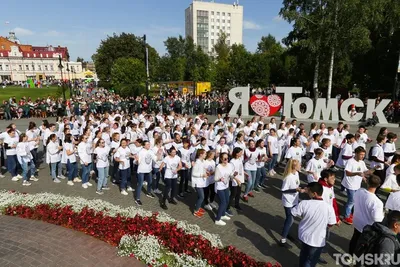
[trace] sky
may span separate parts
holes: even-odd
[[[0,36],[8,36],[8,31],[13,30],[21,43],[42,46],[50,45],[57,46],[66,46],[69,50],[71,61],[75,61],[78,56],[90,61],[101,41],[114,33],[128,32],[140,36],[146,33],[148,43],[156,49],[160,55],[165,54],[164,40],[171,36],[184,36],[185,22],[184,10],[189,6],[192,0],[99,0],[68,0],[64,1],[46,0],[7,0],[3,4],[2,20],[0,27]],[[279,12],[282,5],[282,0],[240,0],[240,5],[244,5],[244,19],[243,42],[248,50],[254,52],[261,37],[271,34],[279,41],[286,36],[291,29],[290,25],[279,17]],[[233,4],[234,0],[215,0],[215,2]]]

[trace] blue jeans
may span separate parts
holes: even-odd
[[[299,263],[299,267],[315,267],[320,257],[323,247],[313,247],[306,244],[302,242],[302,247],[301,247]]]
[[[170,191],[171,191],[171,195],[169,199],[173,199],[176,197],[177,185],[177,178],[172,178],[174,179],[164,179],[165,185],[165,187],[163,197],[163,201],[166,202],[164,201],[168,198],[169,192]]]
[[[61,161],[53,163],[50,164],[51,173],[51,176],[53,180],[57,178],[57,176],[60,176],[62,175]],[[56,174],[57,171],[57,175]]]
[[[28,162],[23,162],[21,163],[22,173],[23,181],[28,181]]]
[[[229,200],[229,188],[226,189],[217,191],[217,194],[220,200],[220,204],[218,208],[216,219],[216,221],[218,221],[220,220],[222,216],[224,216],[228,206]]]
[[[17,175],[17,156],[15,155],[7,155],[6,163],[7,165],[7,169],[10,173],[12,177],[18,176]]]
[[[248,180],[246,186],[244,195],[246,195],[252,191],[253,190],[256,179],[257,170],[256,172],[256,170],[253,171],[247,170],[244,171],[248,174]]]
[[[291,209],[293,208],[285,207],[284,207],[286,218],[284,222],[284,225],[282,233],[282,238],[286,239],[289,233],[289,232],[294,220],[293,217],[292,213],[291,215]]]
[[[126,190],[128,185],[130,186],[131,185],[131,181],[130,168],[122,170],[119,170],[119,174],[121,179],[120,186],[120,190]]]
[[[84,184],[88,182],[89,182],[89,175],[92,168],[91,165],[93,163],[88,163],[88,165],[82,164],[82,184]]]
[[[136,199],[140,201],[140,197],[143,184],[144,180],[148,181],[147,182],[147,193],[151,193],[152,189],[152,177],[151,173],[137,173],[137,182],[136,195]]]
[[[12,117],[10,111],[5,111],[5,120],[12,120]]]
[[[77,162],[73,162],[72,164],[68,158],[67,163],[68,179],[68,181],[72,181],[74,178],[78,176],[78,167]]]
[[[354,195],[357,190],[353,190],[349,189],[346,188],[347,196],[347,201],[345,205],[345,218],[347,218],[351,215],[354,204]]]
[[[257,168],[256,176],[256,180],[254,186],[256,186],[264,184],[264,183],[266,176],[266,170],[264,166],[260,168]]]
[[[102,168],[97,168],[98,172],[98,178],[97,187],[97,191],[101,191],[102,188],[107,186],[107,179],[109,171],[109,166]]]
[[[154,190],[158,189],[159,185],[159,182],[162,177],[162,172],[160,172],[159,168],[153,168],[153,172],[152,173],[153,177],[153,181],[155,181],[151,184],[153,185],[153,190]],[[154,177],[155,175],[155,179]]]
[[[204,200],[204,188],[199,188],[197,187],[195,188],[198,195],[198,196],[195,207],[195,212],[197,212],[201,207]]]
[[[268,171],[274,170],[273,169],[275,166],[277,162],[278,154],[274,154],[273,153],[272,158],[269,162],[268,167]]]

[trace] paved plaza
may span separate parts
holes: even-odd
[[[205,216],[199,219],[191,214],[197,195],[193,193],[184,199],[179,199],[179,205],[170,205],[167,213],[179,220],[184,220],[190,223],[199,225],[202,229],[220,235],[224,244],[236,246],[240,250],[261,261],[279,262],[284,266],[297,266],[300,249],[300,244],[297,238],[298,218],[291,229],[289,243],[294,247],[289,250],[282,248],[278,244],[285,217],[281,199],[280,189],[282,184],[282,167],[276,177],[269,178],[267,182],[268,188],[249,199],[249,203],[242,203],[243,212],[239,214],[235,213],[234,217],[223,227],[214,225],[214,215],[209,211],[209,216]],[[114,186],[102,196],[95,195],[95,188],[84,189],[78,184],[69,187],[64,180],[61,184],[52,183],[47,164],[41,164],[39,171],[39,180],[28,187],[23,187],[21,182],[12,182],[8,173],[4,179],[0,179],[0,189],[11,189],[28,193],[48,192],[61,194],[69,196],[80,196],[90,199],[99,198],[124,207],[135,205],[132,192],[128,197],[120,194],[118,188]],[[353,227],[343,224],[339,227],[333,226],[326,252],[322,257],[329,262],[327,266],[335,266],[333,254],[347,251],[349,240],[353,232]],[[48,226],[51,231],[47,231],[42,222],[25,222],[31,228],[39,228],[35,236],[41,235],[45,236],[58,234],[64,237],[64,230],[57,226]],[[10,225],[13,219],[9,218],[0,218],[1,229],[0,234],[1,247],[8,242],[7,240],[17,229],[10,226],[6,227],[2,225]],[[158,199],[150,199],[142,194],[143,209],[154,211],[161,211]],[[342,212],[346,198],[340,191],[340,179],[337,179],[335,191],[339,207]],[[20,131],[25,131],[29,120],[18,120],[14,122]],[[75,236],[69,232],[67,238],[71,240],[77,238],[76,242],[82,246],[82,238],[80,233]],[[375,139],[380,127],[369,128],[368,134],[370,138]],[[110,256],[110,260],[117,261],[110,266],[124,266],[122,261],[119,265],[117,258]],[[88,265],[76,258],[79,264],[73,266],[91,266],[92,262]],[[0,256],[0,266],[19,266],[18,261],[11,265],[2,265],[2,256]],[[0,128],[2,131],[9,122],[0,121]],[[74,256],[72,249],[65,251],[66,256]],[[352,124],[350,132],[354,133],[357,126]],[[305,122],[307,133],[311,122]],[[17,225],[22,225],[21,219],[16,219]],[[390,131],[398,132],[398,128],[389,128]],[[305,183],[307,177],[303,176],[301,181]],[[326,126],[336,127],[335,122]],[[66,247],[75,245],[64,243]],[[87,249],[93,249],[90,244]],[[0,255],[4,254],[0,248]],[[61,267],[70,265],[57,265]],[[113,250],[103,249],[108,252]],[[400,147],[399,142],[395,146]],[[303,194],[301,198],[307,198]],[[30,236],[29,231],[26,236]],[[42,266],[47,266],[44,262]],[[39,120],[35,121],[40,124]]]

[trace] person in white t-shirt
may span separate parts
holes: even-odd
[[[362,181],[366,181],[366,176],[371,174],[372,172],[368,170],[365,164],[364,159],[366,152],[364,148],[358,147],[355,151],[355,156],[347,161],[344,171],[344,176],[341,185],[346,189],[347,195],[347,201],[345,205],[345,213],[343,221],[347,224],[353,224],[353,218],[352,211],[354,204],[354,195],[357,190],[360,189]]]
[[[182,168],[180,171],[180,180],[178,194],[179,197],[183,198],[185,197],[184,193],[190,194],[191,192],[189,189],[188,184],[190,179],[190,175],[192,166],[191,156],[194,152],[194,148],[190,146],[190,140],[188,139],[183,139],[183,147],[179,149],[180,155],[182,163]]]
[[[165,187],[163,195],[163,199],[161,203],[161,207],[166,210],[168,208],[166,204],[166,200],[169,199],[169,203],[177,205],[175,198],[177,189],[177,182],[178,174],[182,167],[181,158],[175,154],[177,154],[176,149],[172,146],[168,151],[168,156],[165,157],[160,167],[160,172],[165,166],[165,173],[164,177]],[[171,195],[169,196],[170,191],[171,191]]]
[[[388,193],[393,192],[400,191],[400,188],[397,183],[397,176],[400,175],[400,154],[395,154],[392,159],[391,163],[393,163],[387,168],[386,172],[386,176],[385,180],[380,189]]]
[[[358,132],[360,136],[358,142],[357,142],[359,146],[362,146],[365,150],[366,148],[366,144],[371,143],[372,141],[368,136],[366,132],[366,130],[365,126],[360,125],[359,128]]]
[[[204,204],[205,204],[204,208],[207,210],[212,211],[213,209],[217,209],[217,205],[214,202],[216,193],[215,186],[215,178],[214,180],[216,164],[214,159],[215,157],[215,152],[212,150],[208,150],[204,162],[205,167],[208,171],[209,175],[206,181],[206,187],[204,190]]]
[[[120,146],[116,151],[114,155],[114,157],[115,161],[119,163],[118,165],[120,177],[121,178],[120,187],[121,194],[126,196],[128,194],[127,190],[132,191],[131,189],[131,185],[130,164],[130,159],[133,158],[131,151],[127,145],[127,141],[126,139],[122,139],[120,145]]]
[[[353,158],[353,148],[352,146],[355,141],[355,136],[352,134],[347,134],[345,137],[345,142],[340,150],[339,156],[336,162],[336,166],[340,167],[341,168],[345,168],[346,164],[349,159]]]
[[[275,129],[270,129],[270,134],[267,139],[268,145],[269,155],[271,159],[268,164],[267,169],[268,173],[270,176],[274,176],[276,173],[274,169],[278,159],[279,150],[279,146],[277,134]]]
[[[392,162],[386,161],[384,153],[383,146],[386,141],[387,140],[385,135],[379,135],[377,136],[376,143],[371,149],[372,149],[370,157],[370,166],[371,168],[375,168],[377,170],[373,173],[381,178],[381,183],[383,183],[385,179],[385,165],[389,166]]]
[[[302,218],[299,225],[299,238],[302,243],[299,260],[299,266],[316,266],[326,242],[327,227],[331,227],[337,223],[335,213],[333,207],[327,203],[322,199],[323,189],[322,185],[317,182],[313,182],[308,185],[308,193],[311,199],[302,201],[296,206],[292,208],[291,212],[293,216],[300,217]]]
[[[287,160],[291,159],[295,159],[301,163],[302,161],[302,157],[305,153],[301,146],[301,142],[299,138],[297,137],[293,137],[291,141],[291,144],[289,148],[286,153],[285,157]]]
[[[391,192],[386,202],[385,207],[386,209],[391,210],[400,211],[400,191]],[[397,176],[396,180],[399,187],[400,187],[400,175],[397,175]],[[399,170],[396,170],[400,172],[400,168],[396,168]]]
[[[252,191],[255,183],[257,171],[257,161],[260,154],[260,152],[256,147],[255,142],[254,140],[250,140],[248,144],[249,144],[249,148],[245,150],[244,155],[245,153],[245,162],[244,166],[245,172],[248,174],[247,179],[248,179],[243,197],[243,201],[248,202],[248,197],[254,197],[254,195]]]
[[[107,144],[106,143],[104,139],[100,138],[97,142],[95,148],[93,152],[96,164],[96,166],[98,173],[98,177],[97,188],[96,193],[100,195],[104,194],[104,190],[109,190],[109,187],[107,185],[107,179],[109,172],[109,163],[110,147],[105,145]]]
[[[141,199],[140,198],[143,185],[144,181],[147,181],[147,187],[146,196],[150,198],[154,198],[155,197],[152,191],[152,163],[157,160],[157,156],[154,153],[150,148],[150,141],[143,141],[142,145],[143,147],[136,156],[136,159],[138,163],[137,174],[137,183],[135,201],[139,206],[142,205]]]
[[[397,136],[395,133],[391,132],[389,132],[386,137],[387,137],[387,141],[384,143],[383,148],[385,157],[387,161],[391,161],[396,152],[396,148],[395,143],[397,140]]]
[[[75,181],[76,182],[82,181],[78,178],[78,166],[76,156],[76,148],[72,134],[67,134],[64,139],[63,145],[62,156],[62,160],[61,160],[63,164],[66,164],[68,173],[68,180],[67,184],[73,187]]]
[[[201,207],[203,203],[204,199],[204,188],[206,188],[207,184],[206,182],[208,177],[212,174],[206,169],[206,165],[204,163],[206,155],[206,154],[205,150],[201,149],[200,149],[196,151],[196,160],[191,172],[193,187],[194,187],[196,191],[198,196],[193,215],[199,218],[200,218],[205,214],[205,210]]]
[[[368,183],[368,189],[362,188],[355,193],[354,198],[354,216],[353,220],[354,228],[354,232],[352,237],[350,241],[349,250],[349,254],[353,256],[359,238],[365,226],[374,224],[376,222],[382,222],[384,218],[383,202],[376,196],[376,191],[378,187],[380,187],[381,182],[379,177],[375,175],[372,175],[368,177],[367,185]]]
[[[241,191],[242,185],[243,182],[244,184],[244,177],[248,175],[247,174],[244,170],[243,162],[241,159],[243,155],[243,151],[241,147],[236,147],[233,149],[232,158],[229,164],[232,164],[234,168],[234,172],[237,172],[237,176],[233,178],[230,188],[230,195],[229,202],[227,210],[227,214],[229,217],[230,213],[230,209],[231,205],[235,205],[234,206],[237,211],[242,211],[242,210],[239,204],[240,200]]]
[[[162,138],[159,138],[155,140],[155,145],[152,149],[153,153],[156,155],[156,159],[157,160],[153,161],[152,167],[153,171],[152,170],[153,180],[152,178],[153,192],[156,194],[161,194],[162,192],[159,188],[159,182],[161,178],[162,174],[159,170],[160,167],[163,161],[163,159],[166,154],[165,148],[163,147],[163,143]]]
[[[229,184],[231,180],[238,175],[238,171],[234,171],[233,165],[228,162],[229,158],[227,153],[221,153],[219,159],[220,164],[218,164],[216,168],[215,175],[216,188],[217,194],[220,200],[220,202],[215,220],[215,224],[221,226],[227,225],[224,221],[230,220],[230,217],[226,215],[226,213],[229,201]]]
[[[292,208],[299,204],[299,192],[303,193],[306,191],[300,187],[299,172],[301,168],[301,165],[299,161],[295,159],[290,159],[287,163],[283,177],[284,177],[281,189],[282,193],[282,202],[285,212],[286,218],[284,222],[284,226],[282,232],[282,237],[280,241],[280,245],[287,248],[291,248],[291,245],[288,244],[286,239],[288,235],[294,220],[293,216],[291,213]]]
[[[30,186],[31,184],[29,180],[29,175],[34,175],[35,171],[35,166],[33,162],[33,157],[31,154],[29,146],[28,137],[25,133],[21,133],[19,136],[19,142],[17,145],[16,150],[18,162],[20,163],[22,170],[23,183],[21,184],[24,186]]]
[[[308,183],[314,182],[318,182],[321,176],[321,172],[325,169],[327,169],[333,166],[333,161],[328,159],[329,160],[325,160],[323,157],[324,153],[322,149],[321,148],[317,148],[314,152],[315,156],[308,162],[306,167],[307,177]]]

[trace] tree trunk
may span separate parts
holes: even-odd
[[[333,76],[334,63],[335,53],[335,49],[336,48],[332,47],[331,54],[330,64],[329,71],[328,92],[327,90],[327,99],[330,99],[331,97],[332,86]]]
[[[314,78],[313,85],[314,99],[317,99],[319,95],[318,85],[319,75],[319,56],[317,56],[315,65]]]

